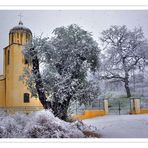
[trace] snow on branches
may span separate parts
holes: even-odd
[[[23,52],[27,60],[29,61],[33,68],[32,72],[29,77],[25,80],[33,95],[38,94],[34,96],[39,96],[40,99],[44,107],[44,100],[48,101],[50,105],[49,105],[54,111],[55,115],[60,116],[61,113],[67,114],[67,110],[71,101],[76,100],[83,102],[83,103],[97,98],[99,88],[93,90],[93,84],[87,78],[88,71],[93,74],[98,70],[99,66],[99,56],[100,50],[99,50],[97,42],[93,40],[92,35],[78,26],[74,24],[66,27],[61,27],[57,28],[53,31],[54,35],[51,39],[47,38],[37,37],[33,38],[32,42],[23,50]],[[26,78],[26,72],[22,78]]]

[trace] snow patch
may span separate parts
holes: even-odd
[[[88,125],[92,125],[97,127],[98,130],[99,128],[100,133],[102,138],[148,138],[148,115],[146,114],[142,114],[144,115],[110,115],[102,117],[100,117],[89,119],[83,120],[84,123]]]

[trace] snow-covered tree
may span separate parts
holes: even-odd
[[[142,67],[144,62],[145,54],[146,41],[143,34],[142,28],[136,28],[133,30],[128,30],[126,26],[111,26],[110,28],[102,32],[102,37],[100,38],[103,44],[105,50],[104,51],[104,55],[102,67],[102,74],[104,79],[113,79],[122,81],[124,84],[125,89],[127,94],[127,97],[131,97],[131,93],[129,85],[129,81],[130,73],[134,69]]]
[[[23,78],[27,84],[28,87],[32,93],[33,96],[39,97],[40,101],[45,109],[52,109],[53,113],[60,118],[65,120],[67,117],[67,112],[70,102],[74,100],[78,100],[79,102],[84,103],[92,100],[96,98],[99,92],[99,88],[95,81],[94,81],[88,77],[88,73],[94,74],[98,70],[99,66],[99,57],[100,50],[98,49],[98,45],[93,39],[90,33],[82,29],[78,26],[74,24],[67,27],[61,27],[57,28],[53,31],[54,35],[51,39],[38,37],[33,38],[31,43],[25,48],[23,52],[26,58],[32,66],[32,72],[28,69],[24,70]]]

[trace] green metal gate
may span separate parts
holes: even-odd
[[[148,109],[148,98],[142,98],[140,99],[141,109]]]
[[[129,114],[131,109],[131,104],[130,99],[126,98],[118,99],[110,98],[109,101],[109,115],[122,115]]]

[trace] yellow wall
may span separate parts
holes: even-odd
[[[0,107],[5,107],[5,79],[1,79],[0,77]]]
[[[32,35],[30,31],[21,30],[17,30],[12,33],[9,34],[9,47],[8,45],[5,49],[4,47],[4,75],[2,76],[0,76],[0,107],[6,107],[6,108],[11,110],[12,109],[16,111],[36,110],[37,108],[41,109],[42,107],[41,103],[40,103],[39,99],[33,98],[31,98],[31,94],[30,93],[27,89],[27,86],[22,82],[24,81],[20,81],[19,78],[23,73],[23,69],[29,65],[25,64],[24,56],[22,52],[22,50],[26,44],[31,38]],[[26,103],[24,103],[24,93],[29,93],[30,95],[30,102]],[[10,54],[9,59],[9,64],[8,61],[8,50]]]
[[[6,80],[5,84],[6,84],[5,88],[6,94],[6,100],[4,101],[6,105],[7,108],[14,108],[14,107],[18,109],[20,106],[23,109],[27,107],[40,107],[42,106],[39,100],[40,99],[32,98],[30,93],[27,89],[27,86],[22,82],[24,81],[20,81],[19,78],[23,73],[24,66],[25,67],[29,66],[28,65],[24,63],[24,56],[22,52],[22,48],[23,49],[25,44],[31,39],[31,33],[26,31],[20,30],[17,31],[9,34],[9,47],[8,45],[5,49],[4,47],[4,73]],[[29,93],[30,95],[30,102],[28,103],[24,103],[24,93]],[[8,50],[10,54],[9,59],[9,64],[8,61]]]
[[[141,109],[140,112],[136,113],[135,111],[130,112],[130,114],[148,114],[148,109]]]
[[[23,46],[16,44],[12,44],[12,45],[6,48],[5,49],[6,56],[5,59],[5,63],[6,81],[6,105],[7,107],[22,106],[41,106],[41,105],[38,99],[32,98],[31,98],[29,103],[24,103],[24,93],[29,93],[28,89],[27,91],[27,86],[24,85],[22,81],[19,80],[19,78],[22,74],[23,72],[23,68],[29,65],[25,65],[24,62],[24,57],[22,53],[22,50]],[[8,49],[10,53],[9,65],[8,62]]]
[[[141,109],[140,114],[148,114],[148,109]]]
[[[85,114],[80,115],[76,115],[72,116],[72,119],[77,120],[82,120],[96,117],[101,116],[107,115],[105,114],[107,113],[103,110],[88,110],[83,113]]]

